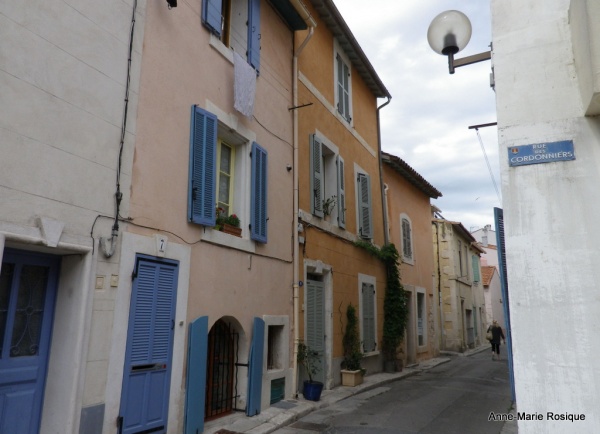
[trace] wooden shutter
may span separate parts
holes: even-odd
[[[310,142],[310,169],[311,177],[310,181],[311,195],[311,213],[319,217],[324,217],[323,208],[324,182],[323,175],[322,144],[316,135],[312,134]]]
[[[409,220],[403,217],[402,222],[402,228],[403,256],[407,258],[412,258],[411,226]]]
[[[196,319],[190,325],[189,329],[186,392],[185,411],[185,434],[191,434],[202,433],[204,428],[206,387],[207,360],[208,340],[208,317],[204,316]]]
[[[346,228],[345,192],[344,165],[344,161],[341,156],[337,155],[337,187],[338,189],[337,194],[338,202],[337,200],[338,212],[338,226],[341,228]]]
[[[201,19],[203,24],[213,33],[218,37],[222,36],[221,35],[222,11],[222,0],[202,0],[202,14]]]
[[[370,178],[367,174],[360,173],[358,176],[359,222],[359,234],[362,238],[371,239],[373,235],[372,232],[371,198]]]
[[[260,29],[260,4],[261,0],[248,0],[248,45],[247,58],[250,65],[255,68],[258,75],[260,67],[260,36],[261,38]]]
[[[255,142],[253,142],[251,154],[252,162],[251,179],[251,223],[250,230],[252,239],[258,242],[267,243],[267,228],[268,218],[267,214],[268,210],[267,205],[267,176],[268,160],[267,152]]]
[[[473,277],[473,281],[478,283],[481,279],[480,278],[480,273],[478,256],[476,255],[472,255],[472,261]]]
[[[194,223],[210,226],[214,226],[216,219],[216,169],[217,117],[213,114],[206,111],[196,106],[192,106],[190,142],[190,159],[188,205],[189,220]]]
[[[375,351],[376,347],[375,324],[375,291],[374,286],[375,285],[363,282],[362,285],[362,309],[363,331],[363,350],[365,353]]]
[[[262,380],[263,368],[264,339],[265,329],[265,324],[263,320],[258,317],[254,318],[253,333],[249,361],[248,386],[246,416],[253,416],[260,413],[261,407]]]

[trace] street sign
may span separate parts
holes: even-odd
[[[564,161],[575,160],[574,145],[572,139],[564,141],[541,143],[509,147],[508,152],[509,166],[517,166]]]

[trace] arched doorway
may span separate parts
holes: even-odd
[[[234,391],[236,381],[235,374],[235,367],[239,345],[239,335],[235,330],[233,326],[220,318],[213,326],[208,335],[208,350],[206,396],[205,405],[205,419],[209,420],[229,414],[235,409],[234,404],[234,400],[235,396]]]

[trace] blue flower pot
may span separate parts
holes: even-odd
[[[304,381],[303,388],[303,395],[306,400],[319,401],[323,388],[323,383],[315,381],[312,382],[308,381]]]

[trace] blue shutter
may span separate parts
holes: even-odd
[[[216,219],[216,200],[215,196],[216,186],[216,154],[217,132],[217,117],[213,114],[206,111],[196,106],[192,106],[191,117],[190,148],[190,158],[188,204],[189,221],[195,223],[214,227]]]
[[[261,409],[262,380],[264,343],[265,324],[262,319],[255,317],[253,327],[253,335],[249,359],[248,392],[246,414],[248,416],[253,416],[259,414]]]
[[[267,243],[267,214],[268,210],[267,205],[267,170],[268,164],[267,151],[253,141],[251,157],[252,158],[251,183],[251,239],[263,243]]]
[[[344,164],[344,161],[341,156],[337,155],[337,174],[338,180],[337,184],[338,190],[337,194],[338,218],[338,226],[341,228],[345,228],[346,224],[345,194]]]
[[[362,238],[369,239],[373,237],[372,228],[371,199],[370,177],[366,174],[360,173],[358,176],[358,184],[359,192],[358,190],[359,202],[359,234]]]
[[[196,319],[190,325],[189,332],[186,389],[185,416],[185,434],[195,434],[203,432],[204,424],[204,419],[206,388],[207,359],[208,337],[208,317],[204,316]]]
[[[213,33],[218,37],[222,36],[221,35],[222,11],[222,0],[202,0],[202,23]]]
[[[324,182],[323,175],[322,144],[315,134],[310,136],[310,172],[311,176],[310,181],[311,194],[310,192],[311,202],[311,213],[321,218],[324,216],[323,209]]]
[[[260,30],[260,4],[261,0],[248,0],[248,47],[247,58],[250,65],[255,68],[258,75],[260,67],[260,37],[261,39]]]

